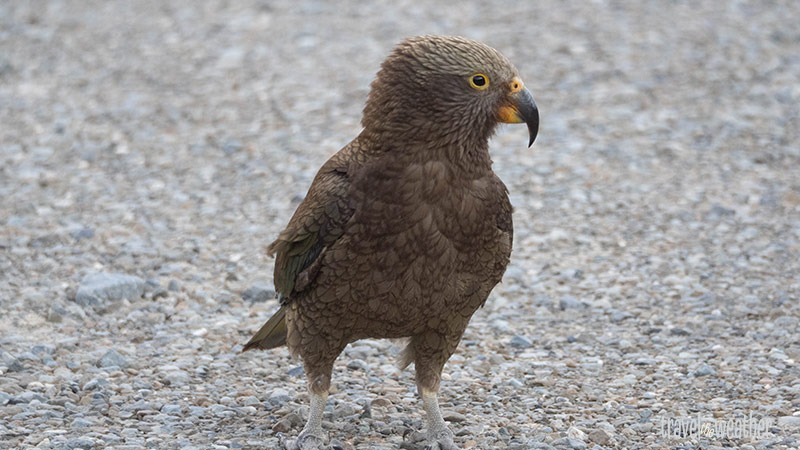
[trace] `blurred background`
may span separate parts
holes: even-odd
[[[422,34],[462,35],[494,46],[515,63],[541,110],[540,136],[529,150],[524,127],[504,127],[490,144],[497,174],[508,184],[515,210],[515,249],[506,278],[473,321],[443,383],[443,404],[464,448],[650,448],[746,445],[787,449],[800,445],[800,305],[800,82],[800,2],[707,1],[411,2],[243,1],[5,1],[0,9],[0,448],[45,448],[275,448],[278,433],[298,434],[307,400],[301,366],[285,350],[239,355],[240,345],[276,308],[266,247],[287,222],[321,164],[359,132],[361,109],[381,61],[402,38]],[[414,397],[413,372],[395,370],[396,343],[367,340],[349,348],[337,364],[328,413],[331,435],[347,448],[399,448],[405,429],[420,430],[422,413]],[[768,439],[667,438],[659,434],[659,419],[698,414],[727,420],[751,413],[776,421]]]

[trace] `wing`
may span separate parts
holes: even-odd
[[[354,209],[348,194],[352,177],[366,157],[359,150],[357,141],[353,141],[328,160],[316,175],[307,195],[298,207],[286,227],[268,248],[268,253],[276,257],[274,273],[274,284],[280,300],[281,306],[244,346],[243,351],[257,348],[264,349],[274,348],[286,344],[287,328],[285,317],[287,307],[296,293],[301,292],[311,284],[319,270],[324,252],[331,245],[343,234],[345,225],[352,215]]]
[[[510,202],[507,189],[504,183],[496,175],[494,176],[496,188],[494,189],[495,197],[494,203],[496,209],[494,214],[497,228],[505,235],[507,241],[500,246],[501,251],[494,262],[494,266],[492,278],[492,286],[501,281],[503,275],[509,263],[513,242],[513,208]]]
[[[353,174],[358,166],[357,143],[351,143],[331,158],[318,172],[305,198],[298,207],[287,226],[268,248],[268,253],[276,257],[274,273],[274,285],[283,305],[289,303],[294,293],[303,291],[312,282],[318,271],[322,253],[343,234],[345,225],[353,213],[353,207],[348,192]]]
[[[502,231],[508,234],[509,240],[509,250],[513,239],[513,220],[512,222],[513,209],[508,196],[508,189],[499,177],[495,173],[493,176],[493,182],[495,186],[494,192],[495,198],[494,203],[496,206],[495,220],[498,228]]]

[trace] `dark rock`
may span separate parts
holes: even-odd
[[[291,431],[292,427],[291,422],[287,418],[283,418],[276,422],[274,426],[272,427],[272,431],[276,433],[286,433]]]
[[[171,291],[176,292],[180,291],[181,289],[180,283],[176,280],[175,279],[171,279],[168,283],[167,290]]]
[[[244,300],[251,302],[264,302],[275,297],[276,294],[273,288],[263,284],[255,284],[241,293],[241,295]]]
[[[727,208],[720,205],[713,205],[707,214],[705,218],[712,220],[717,220],[722,217],[731,216],[735,215],[735,210]]]
[[[457,423],[464,422],[468,419],[464,415],[454,411],[444,411],[442,416],[445,421],[450,422]]]
[[[641,358],[637,358],[634,362],[635,365],[654,365],[658,363],[657,359],[645,357],[639,357]]]
[[[21,362],[18,358],[7,352],[0,350],[0,366],[6,367],[8,372],[18,372],[23,370],[23,366]]]
[[[678,327],[670,329],[670,335],[679,336],[688,336],[692,334],[690,330],[689,330],[685,328]]]

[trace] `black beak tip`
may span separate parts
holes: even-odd
[[[538,134],[539,124],[539,118],[538,109],[534,109],[532,116],[527,122],[528,126],[530,139],[529,140],[529,148],[531,147],[535,140]]]

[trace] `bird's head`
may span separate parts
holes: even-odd
[[[427,144],[458,145],[485,144],[499,123],[527,123],[530,135],[529,147],[538,133],[539,117],[536,105],[514,66],[498,51],[479,42],[459,37],[422,36],[408,39],[399,44],[383,63],[371,89],[362,120],[365,129],[390,136],[406,143],[419,140]]]

